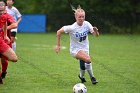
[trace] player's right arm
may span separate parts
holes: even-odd
[[[17,28],[18,24],[16,22],[12,22],[8,27],[7,25],[7,30],[11,30],[12,29]]]
[[[4,39],[7,43],[8,45],[10,42],[10,40],[8,36],[7,35],[7,22],[5,22],[3,27],[4,35]]]
[[[60,46],[61,48],[60,42],[61,38],[61,34],[64,33],[64,28],[63,27],[57,31],[56,40],[56,45],[55,52],[58,53],[60,52]]]

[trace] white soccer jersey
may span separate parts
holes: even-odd
[[[94,33],[90,31],[93,31],[93,27],[88,21],[84,21],[82,26],[79,26],[76,21],[74,24],[70,25],[64,26],[64,31],[65,33],[69,33],[70,37],[70,52],[75,51],[75,49],[77,53],[79,50],[83,50],[89,53],[89,45],[88,34],[89,32]]]
[[[7,13],[11,15],[11,17],[12,15],[16,22],[18,19],[19,18],[22,16],[16,7],[12,6],[12,8],[8,8],[8,6],[6,6]]]
[[[16,7],[12,6],[12,8],[8,8],[8,6],[6,6],[7,13],[11,15],[15,20],[16,21],[22,16]],[[13,29],[12,28],[11,32],[17,32],[17,28]]]

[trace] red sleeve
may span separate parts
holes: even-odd
[[[8,13],[6,14],[7,18],[7,22],[10,24],[15,22],[14,18],[9,14]]]
[[[3,13],[0,17],[0,27],[2,28],[5,23],[7,19],[5,15]]]

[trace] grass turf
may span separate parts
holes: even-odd
[[[19,61],[16,63],[9,62],[8,73],[3,85],[0,85],[0,93],[72,93],[72,88],[75,84],[81,82],[78,78],[79,70],[79,65],[78,60],[74,59],[69,53],[69,36],[65,34],[62,35],[62,39],[61,43],[63,47],[59,55],[54,52],[54,48],[56,43],[56,37],[55,33],[39,34],[40,33],[34,34],[30,33],[28,34],[18,33],[17,46],[17,54],[19,57]],[[96,38],[89,35],[90,45],[90,54],[93,59],[93,68],[94,74],[99,82],[97,85],[92,85],[90,80],[88,74],[85,75],[87,81],[85,84],[88,90],[88,93],[140,93],[140,79],[139,81],[140,75],[140,35],[100,35],[100,37]]]

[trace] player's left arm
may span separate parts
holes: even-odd
[[[86,23],[88,24],[90,31],[90,33],[95,36],[99,36],[98,28],[94,26],[93,26],[88,22]]]
[[[17,21],[17,25],[18,24],[21,22],[22,18],[23,17],[19,17]]]
[[[18,9],[15,7],[16,11],[17,23],[18,24],[21,22],[22,18],[22,16]]]
[[[93,27],[93,33],[91,33],[95,36],[99,36],[99,32],[97,27]]]
[[[95,36],[99,36],[100,35],[97,27],[94,26],[93,28],[94,32],[93,32]]]

